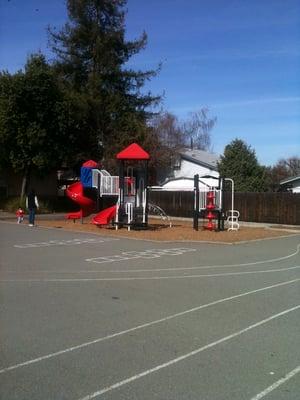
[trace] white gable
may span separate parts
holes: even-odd
[[[205,175],[208,175],[219,178],[219,173],[213,169],[200,165],[188,160],[182,159],[181,162],[180,169],[175,169],[174,172],[174,178],[182,178],[180,177],[189,178],[193,178],[195,174],[198,174],[200,178]]]

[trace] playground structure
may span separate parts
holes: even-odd
[[[223,199],[223,183],[222,179],[219,179],[219,186],[215,187],[210,187],[208,186],[199,190],[199,175],[194,175],[194,207],[193,228],[198,231],[198,222],[199,216],[207,220],[207,224],[202,227],[208,230],[216,230],[217,225],[219,230],[224,230],[224,222]],[[218,225],[213,221],[218,220]]]
[[[116,229],[123,227],[138,229],[146,229],[148,225],[148,215],[149,211],[160,215],[164,220],[168,219],[171,228],[170,219],[160,207],[149,203],[148,198],[149,190],[159,190],[159,187],[148,187],[148,163],[150,155],[137,144],[133,143],[116,155],[119,166],[119,176],[113,176],[107,171],[99,168],[96,162],[89,160],[82,165],[80,181],[69,186],[66,190],[66,194],[81,207],[80,211],[67,214],[67,219],[82,219],[96,211],[98,212],[92,219],[92,223],[99,226],[105,226],[112,222]],[[238,220],[239,212],[234,209],[234,182],[228,178],[218,178],[218,186],[203,186],[199,190],[199,182],[203,183],[198,175],[194,175],[194,206],[193,229],[198,230],[199,226],[198,222],[200,217],[207,222],[203,224],[203,228],[211,231],[216,230],[224,230],[224,221],[228,223],[228,230],[239,230]],[[224,184],[226,180],[231,181],[232,191],[232,201],[231,210],[225,213],[223,205]],[[115,204],[99,211],[102,198],[109,198]],[[88,196],[87,191],[93,191],[98,198],[94,201]]]
[[[114,200],[116,204],[99,212],[92,218],[92,222],[98,226],[107,225],[113,220],[113,224],[116,229],[125,226],[130,230],[132,227],[137,228],[147,228],[148,224],[148,188],[147,184],[148,174],[148,162],[150,155],[137,144],[133,143],[116,155],[119,165],[119,176],[111,176],[108,171],[102,169],[98,169],[96,163],[92,161],[85,162],[81,169],[81,181],[70,186],[67,190],[67,195],[81,206],[81,210],[76,213],[71,213],[66,216],[70,219],[77,219],[86,216],[98,207],[99,210],[100,199],[104,197],[110,197]],[[96,190],[97,196],[97,202],[89,200],[82,192],[87,188]]]
[[[148,224],[148,162],[150,158],[149,154],[138,145],[135,142],[116,155],[119,163],[119,188],[115,222],[116,230],[120,227],[127,226],[129,231],[131,226],[142,228],[146,228]]]
[[[80,211],[69,213],[67,216],[68,219],[73,219],[73,220],[85,217],[89,215],[94,211],[95,207],[95,202],[90,198],[84,194],[84,183],[87,182],[89,173],[88,171],[99,166],[95,161],[89,160],[82,165],[81,170],[81,182],[76,182],[68,187],[66,190],[66,195],[81,207]],[[87,183],[87,187],[89,186]]]
[[[230,178],[224,178],[222,177],[218,178],[218,185],[213,187],[207,187],[199,189],[199,182],[202,182],[198,175],[194,175],[194,203],[193,226],[194,230],[198,230],[198,222],[199,218],[202,218],[208,222],[203,224],[203,228],[211,231],[215,230],[220,231],[225,230],[225,219],[229,228],[226,229],[235,231],[239,229],[239,225],[238,220],[240,215],[239,211],[234,209],[234,181]],[[226,181],[230,182],[231,186],[231,210],[225,211],[224,207],[224,190]]]

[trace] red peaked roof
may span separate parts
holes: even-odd
[[[86,161],[86,162],[82,164],[82,167],[96,168],[98,167],[98,163],[96,163],[96,162],[92,160],[90,160]]]
[[[136,143],[133,143],[123,150],[117,154],[117,159],[122,160],[148,160],[150,159],[150,155],[142,148]]]

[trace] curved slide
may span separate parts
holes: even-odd
[[[83,187],[81,182],[77,182],[75,183],[70,185],[66,190],[66,194],[70,199],[76,203],[81,207],[80,211],[67,214],[66,217],[68,219],[77,219],[90,215],[93,211],[95,207],[95,202],[91,199],[83,195]]]
[[[96,215],[92,218],[92,222],[97,225],[106,225],[115,217],[116,213],[116,205],[115,205],[101,211]]]

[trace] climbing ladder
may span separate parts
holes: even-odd
[[[170,227],[172,227],[172,223],[170,217],[166,214],[164,210],[158,206],[151,203],[148,203],[148,209],[152,214],[156,214],[160,216],[162,220],[167,220],[169,224]]]
[[[227,222],[229,226],[228,229],[228,231],[235,231],[239,230],[240,226],[238,221],[240,216],[240,212],[236,210],[230,210],[226,212],[227,216]]]

